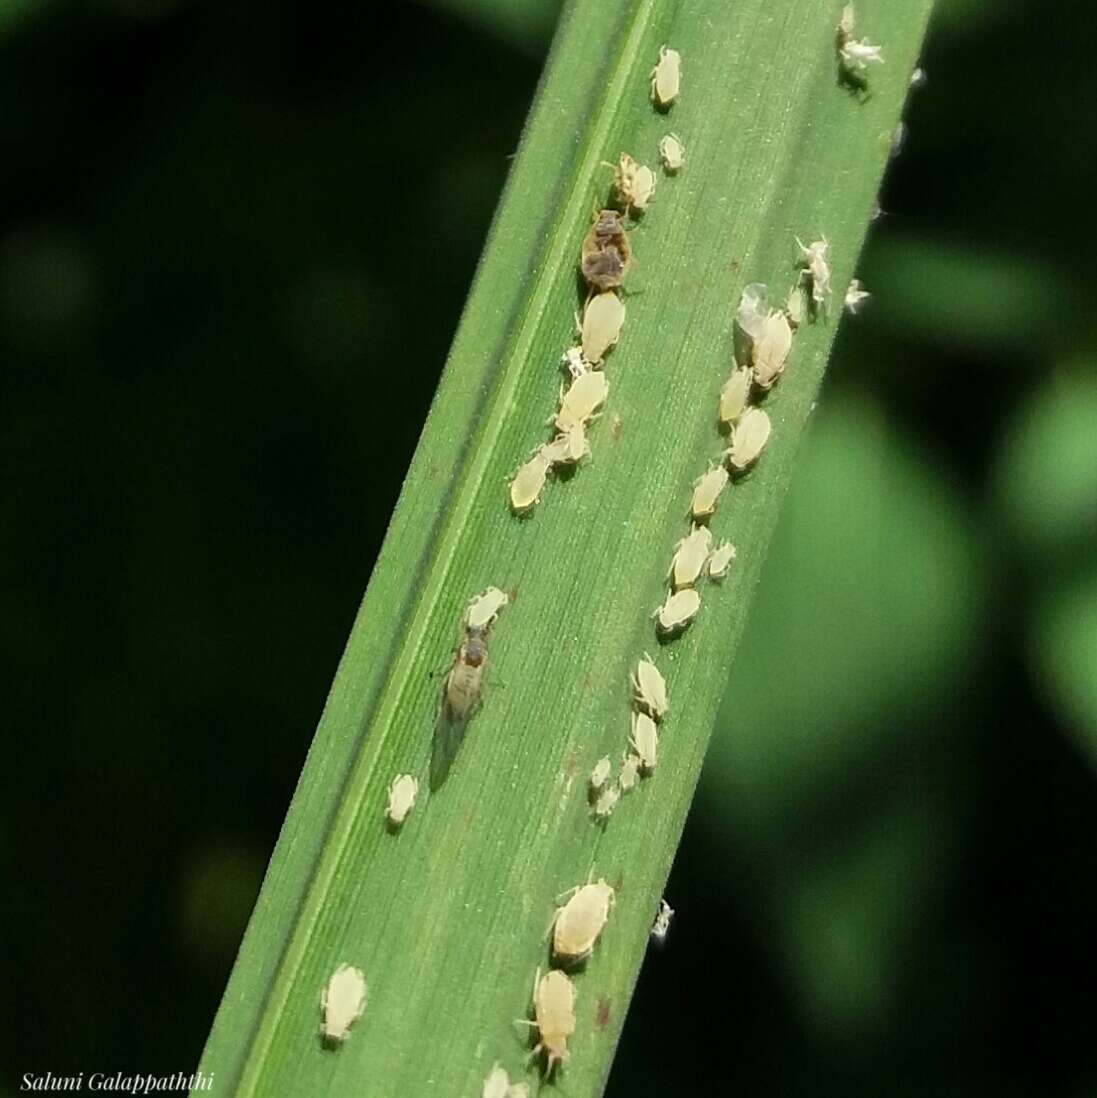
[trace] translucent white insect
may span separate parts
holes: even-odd
[[[607,291],[592,297],[585,307],[581,328],[582,357],[589,364],[595,366],[601,363],[607,351],[617,343],[625,318],[625,305],[613,291]]]
[[[510,1079],[508,1073],[499,1063],[495,1063],[485,1080],[482,1087],[481,1098],[508,1098],[508,1092],[510,1088]]]
[[[654,169],[638,162],[627,153],[621,152],[615,171],[614,184],[619,197],[628,210],[645,211],[654,195],[658,179]]]
[[[661,719],[669,709],[669,705],[665,680],[648,654],[644,653],[632,677],[635,703],[646,711],[657,721]]]
[[[731,543],[726,541],[714,549],[708,561],[707,571],[710,579],[719,582],[725,577],[731,564],[736,559],[736,549]]]
[[[701,597],[694,588],[687,588],[669,595],[662,606],[656,611],[657,629],[661,634],[669,636],[683,631],[692,621],[701,607]]]
[[[723,466],[713,466],[696,482],[691,500],[691,514],[694,520],[705,518],[714,513],[720,495],[728,483],[728,475]]]
[[[806,246],[797,238],[801,254],[801,262],[805,269],[804,273],[809,276],[812,284],[811,290],[813,303],[818,307],[824,306],[831,290],[831,275],[828,259],[829,245],[825,238],[813,242]]]
[[[656,914],[651,933],[651,937],[660,944],[664,942],[674,915],[674,911],[664,898],[660,902],[660,906]]]
[[[498,614],[510,602],[507,594],[497,587],[492,586],[471,599],[465,613],[465,628],[472,630],[486,630],[493,624]]]
[[[620,773],[618,782],[621,793],[627,793],[636,785],[639,775],[640,761],[635,754],[628,754],[624,759]]]
[[[840,54],[843,65],[850,70],[863,73],[869,63],[884,63],[880,46],[872,44],[866,39],[858,40],[850,39],[841,45]]]
[[[751,341],[760,337],[768,314],[768,287],[761,283],[752,283],[743,288],[735,319],[738,325]]]
[[[685,158],[684,146],[680,138],[675,133],[669,133],[660,140],[659,151],[665,170],[670,174],[675,174],[683,167]]]
[[[323,1016],[321,1031],[324,1041],[340,1045],[348,1036],[350,1029],[364,1011],[367,998],[367,987],[363,973],[359,969],[343,963],[332,974],[321,993],[321,1009]]]
[[[694,525],[689,535],[678,542],[671,564],[670,574],[673,589],[677,590],[694,585],[701,574],[712,549],[712,535],[707,527]]]
[[[658,730],[656,724],[646,712],[633,712],[632,717],[632,728],[630,738],[630,744],[633,748],[640,764],[641,772],[650,773],[656,768],[658,748]]]
[[[668,108],[676,99],[680,93],[681,59],[679,52],[664,45],[660,50],[659,59],[651,74],[651,94],[654,104],[660,108]]]
[[[562,356],[561,363],[565,368],[570,376],[574,380],[589,370],[589,366],[582,357],[582,349],[579,345],[566,350]]]
[[[575,465],[591,453],[584,424],[580,422],[560,434],[550,443],[542,447],[540,453],[554,465]]]
[[[595,765],[589,777],[589,783],[590,789],[594,792],[601,790],[609,778],[612,766],[611,762],[608,756],[604,756]]]
[[[510,484],[510,499],[512,511],[520,515],[526,513],[538,502],[546,482],[548,473],[552,463],[541,448],[519,468]]]
[[[620,791],[616,785],[608,785],[599,795],[594,806],[594,814],[598,820],[606,820],[615,809],[620,797]]]
[[[566,974],[556,969],[551,970],[542,977],[539,967],[535,976],[533,995],[534,1021],[523,1020],[524,1024],[531,1025],[538,1030],[539,1040],[531,1055],[535,1056],[540,1052],[544,1052],[546,1062],[545,1075],[550,1076],[556,1063],[565,1063],[569,1055],[566,1042],[576,1029],[574,987]]]
[[[851,281],[844,297],[844,307],[852,314],[857,314],[860,308],[867,299],[871,296],[869,292],[863,289],[861,282],[856,278]]]
[[[719,408],[719,419],[724,424],[730,426],[736,422],[745,408],[749,397],[753,376],[751,369],[747,367],[740,367],[733,371],[720,393]]]
[[[785,311],[790,327],[795,331],[806,319],[808,311],[808,295],[799,281],[790,289],[785,306]]]
[[[917,89],[923,87],[927,80],[927,75],[925,71],[922,67],[917,67],[911,72],[910,85],[911,89]]]
[[[731,447],[725,452],[730,468],[735,472],[743,472],[757,460],[768,441],[771,431],[771,423],[767,413],[757,408],[751,407],[746,411],[733,431]]]
[[[402,825],[414,806],[418,792],[418,783],[412,775],[402,774],[394,778],[389,788],[388,795],[387,818],[394,827],[398,827]]]
[[[554,421],[556,427],[559,432],[566,433],[590,420],[605,401],[609,388],[607,376],[602,371],[591,371],[576,379],[562,396]],[[545,461],[543,448],[537,455]]]
[[[758,388],[764,391],[768,391],[784,371],[792,343],[792,329],[784,312],[772,311],[768,315],[762,326],[760,334],[753,342],[752,356],[754,371],[753,379]]]
[[[556,911],[553,926],[553,956],[568,965],[588,957],[607,922],[614,899],[614,889],[602,879],[575,888],[566,903]]]

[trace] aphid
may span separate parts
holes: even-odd
[[[808,311],[808,295],[799,281],[790,289],[785,306],[785,311],[790,327],[795,331],[806,319]]]
[[[348,1037],[350,1029],[361,1015],[366,1005],[367,988],[363,973],[357,968],[342,963],[335,971],[321,993],[321,1009],[323,1016],[321,1032],[324,1041],[339,1045]]]
[[[638,779],[640,765],[640,761],[635,754],[629,754],[624,758],[618,781],[621,792],[627,793],[635,786]]]
[[[785,314],[780,311],[771,311],[762,326],[760,336],[754,340],[752,354],[754,369],[753,379],[758,388],[767,392],[783,373],[792,343],[792,329]]]
[[[830,292],[831,274],[827,257],[829,245],[825,238],[815,241],[806,247],[797,237],[797,242],[801,252],[801,262],[805,269],[804,273],[810,277],[812,285],[812,301],[816,307],[823,307]]]
[[[633,209],[642,212],[646,210],[654,194],[658,179],[653,169],[638,162],[627,153],[622,152],[615,170],[614,183],[619,197],[629,211]]]
[[[606,820],[613,812],[619,800],[620,792],[616,785],[609,785],[600,793],[594,806],[594,814],[600,820]]]
[[[575,1032],[576,1022],[574,1010],[576,997],[574,988],[567,975],[556,969],[550,970],[543,978],[539,967],[535,976],[533,995],[534,1021],[525,1023],[538,1029],[539,1040],[531,1055],[535,1056],[540,1052],[544,1052],[546,1061],[545,1075],[550,1076],[556,1063],[566,1063],[568,1057],[567,1040]]]
[[[881,53],[881,47],[870,43],[867,39],[858,40],[850,39],[842,44],[839,51],[842,63],[849,70],[859,73],[863,72],[869,63],[883,63],[884,59]]]
[[[659,59],[651,74],[651,96],[655,105],[660,108],[668,108],[677,98],[680,90],[681,56],[676,50],[663,46],[660,50]]]
[[[665,170],[670,174],[675,174],[683,167],[685,158],[684,147],[679,137],[673,133],[669,133],[660,140],[659,151]]]
[[[388,793],[387,818],[394,827],[401,826],[414,806],[418,792],[418,781],[410,775],[402,774],[395,777],[390,785]]]
[[[508,1093],[510,1089],[510,1081],[508,1073],[497,1061],[485,1079],[482,1087],[481,1098],[508,1098]]]
[[[581,326],[581,337],[582,357],[589,364],[595,366],[601,363],[607,351],[617,343],[625,318],[625,306],[615,293],[607,291],[594,296],[586,305]]]
[[[656,768],[658,745],[658,730],[656,724],[646,712],[633,712],[632,717],[632,729],[630,739],[630,744],[634,749],[640,764],[641,772],[650,773]]]
[[[732,562],[736,557],[735,547],[729,542],[725,541],[713,550],[708,561],[707,571],[710,579],[719,582],[725,577]]]
[[[719,419],[724,425],[732,426],[739,418],[746,406],[753,378],[751,369],[747,367],[740,367],[731,374],[721,391],[719,405]]]
[[[488,629],[494,622],[498,614],[509,602],[507,594],[497,587],[492,586],[473,598],[466,609],[465,620],[465,629],[481,631]]]
[[[608,919],[614,896],[614,889],[603,880],[576,887],[566,903],[556,911],[553,927],[553,956],[565,963],[573,963],[589,956]]]
[[[598,213],[581,246],[581,268],[584,278],[593,289],[603,291],[620,285],[631,261],[631,246],[619,212],[615,210],[603,210]]]
[[[562,356],[561,363],[566,369],[568,373],[573,380],[577,378],[588,371],[590,367],[582,358],[582,347],[576,346],[566,350]]]
[[[864,290],[860,281],[856,278],[851,281],[844,298],[844,307],[852,314],[857,314],[862,304],[871,296],[869,292]]]
[[[732,433],[732,445],[725,453],[732,471],[741,473],[757,460],[768,441],[771,430],[771,423],[768,415],[760,409],[751,407],[744,414]]]
[[[694,525],[689,535],[678,542],[672,561],[670,572],[674,591],[694,585],[701,574],[712,549],[712,534],[706,527]]]
[[[552,464],[550,459],[545,456],[542,447],[520,467],[510,483],[510,499],[512,510],[519,515],[526,513],[538,502]]]
[[[669,705],[665,680],[649,655],[644,652],[644,658],[640,660],[632,677],[632,683],[634,690],[634,701],[657,721],[661,719],[669,709]]]
[[[540,453],[554,465],[575,465],[590,453],[584,424],[580,422],[561,433],[550,443],[542,447]]]
[[[722,466],[713,466],[696,482],[691,501],[691,515],[695,521],[712,515],[715,511],[719,496],[728,483],[728,473]]]
[[[608,380],[603,372],[591,371],[576,379],[563,395],[554,422],[557,430],[563,433],[569,432],[575,427],[584,424],[593,417],[598,408],[603,404],[608,394]],[[538,452],[543,461],[544,449]]]
[[[656,610],[657,628],[661,634],[669,636],[679,633],[689,625],[700,609],[702,599],[694,588],[686,588],[678,592],[669,595],[663,605]]]
[[[660,900],[660,905],[655,917],[651,932],[651,937],[660,944],[664,943],[674,912],[665,899]]]
[[[607,755],[598,761],[592,771],[589,778],[589,785],[592,792],[597,792],[603,787],[609,778],[612,766],[611,761]]]
[[[752,342],[761,336],[768,313],[768,289],[765,284],[753,283],[744,287],[737,310],[736,319],[738,326]]]

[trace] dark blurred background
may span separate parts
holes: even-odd
[[[0,1095],[16,1094],[23,1071],[190,1071],[197,1060],[435,385],[552,34],[554,0],[449,0],[388,6],[176,0],[4,1],[0,3],[0,349],[3,796],[0,800]],[[942,0],[923,61],[929,79],[909,103],[906,144],[891,168],[859,275],[875,297],[844,325],[667,894],[678,914],[665,948],[649,955],[610,1084],[611,1096],[709,1093],[721,1083],[746,1094],[1097,1096],[1097,1051],[1091,1014],[1097,910],[1097,403],[1095,15],[1079,0]],[[398,371],[378,416],[375,384]],[[416,292],[415,331],[402,321]]]

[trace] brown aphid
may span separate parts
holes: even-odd
[[[556,911],[553,926],[553,954],[556,959],[565,963],[574,963],[589,956],[607,922],[614,899],[614,889],[601,879],[575,888],[566,903]]]
[[[602,210],[597,215],[584,239],[581,249],[581,270],[584,278],[594,290],[601,291],[614,288],[620,285],[631,263],[631,246],[620,215],[616,210]]]
[[[559,970],[552,969],[542,977],[540,967],[535,976],[533,993],[534,1021],[524,1023],[537,1027],[539,1040],[531,1054],[531,1058],[542,1052],[546,1055],[545,1076],[550,1076],[556,1063],[565,1063],[569,1056],[567,1041],[576,1029],[575,1008],[575,990],[568,976]]]

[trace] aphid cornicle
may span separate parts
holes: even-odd
[[[323,1017],[321,1032],[323,1040],[331,1044],[341,1044],[348,1037],[350,1029],[361,1015],[366,1005],[367,989],[363,973],[359,969],[343,963],[333,973],[322,991],[320,1004]]]
[[[589,956],[607,922],[614,899],[614,889],[602,879],[575,888],[566,903],[556,911],[553,924],[553,954],[556,959],[566,964],[572,964]]]
[[[712,535],[707,527],[694,525],[689,536],[680,540],[675,550],[670,569],[670,575],[673,589],[678,590],[693,586],[701,575],[712,548]]]
[[[701,606],[700,596],[694,588],[686,588],[669,596],[655,613],[659,633],[669,637],[678,634],[688,626],[699,611]]]
[[[680,92],[681,58],[679,52],[664,45],[660,49],[659,59],[651,74],[651,97],[657,107],[665,109],[673,104]]]
[[[551,970],[542,977],[538,967],[534,983],[533,995],[534,1021],[522,1021],[538,1029],[539,1040],[530,1056],[543,1052],[546,1060],[545,1075],[550,1076],[556,1064],[566,1062],[569,1056],[567,1042],[576,1029],[575,1009],[576,991],[567,975],[556,969]]]
[[[412,775],[402,774],[394,778],[389,788],[386,814],[390,824],[394,828],[399,828],[404,822],[414,806],[418,792],[418,783]]]
[[[581,270],[585,280],[594,290],[603,291],[619,286],[628,270],[631,260],[631,246],[619,212],[615,210],[600,210],[581,244]]]
[[[661,719],[669,709],[669,705],[665,680],[649,655],[644,652],[644,657],[640,660],[632,677],[635,703],[646,711],[657,721]]]

